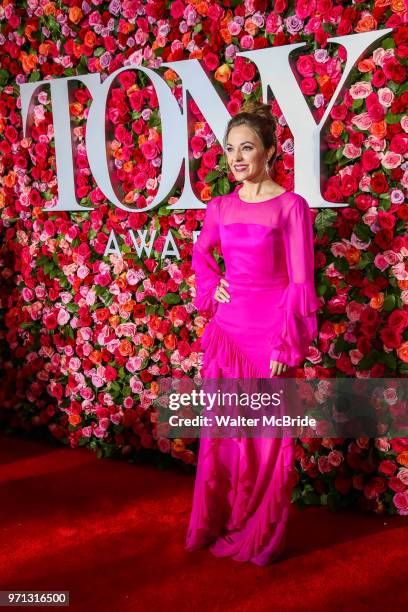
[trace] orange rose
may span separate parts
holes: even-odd
[[[331,124],[330,131],[334,138],[339,138],[343,131],[344,127],[344,125],[342,121],[336,120]]]
[[[31,43],[35,43],[35,39],[32,35],[33,33],[37,31],[37,27],[33,24],[30,24],[25,27],[25,32],[26,36]]]
[[[135,191],[131,191],[127,193],[124,198],[124,202],[128,204],[131,203],[133,203],[135,199]]]
[[[6,187],[11,188],[15,185],[16,181],[16,176],[15,172],[11,171],[5,176],[4,181]]]
[[[149,335],[147,334],[145,334],[141,336],[141,343],[144,348],[150,348],[152,347],[154,342],[153,338]]]
[[[230,79],[231,73],[231,69],[228,64],[222,64],[222,65],[218,67],[215,73],[215,79],[223,83],[225,83]]]
[[[391,4],[391,0],[375,0],[374,6],[380,8],[382,8],[390,5]]]
[[[183,44],[184,47],[187,47],[191,39],[191,31],[190,33],[189,31],[184,33],[181,40]]]
[[[117,278],[116,281],[117,286],[122,290],[126,288],[127,286],[126,279],[121,276]]]
[[[207,185],[201,190],[200,194],[200,198],[202,201],[206,201],[210,200],[212,196],[211,191],[211,189],[209,185]]]
[[[24,72],[28,74],[32,72],[38,62],[38,57],[34,54],[30,54],[30,55],[23,51],[20,55],[20,59],[23,67]]]
[[[164,337],[164,345],[166,349],[171,350],[175,350],[176,344],[176,338],[175,334],[169,334]]]
[[[258,26],[249,18],[248,18],[245,23],[244,26],[245,31],[249,34],[253,36],[254,36],[257,34],[258,30]]]
[[[375,69],[375,63],[370,59],[365,59],[358,63],[358,68],[359,72],[366,73],[373,72]]]
[[[50,45],[46,42],[40,44],[38,50],[40,55],[47,56],[50,50]]]
[[[197,4],[196,5],[196,9],[199,14],[203,16],[206,16],[208,12],[208,3],[203,0],[202,0]]]
[[[70,105],[70,111],[73,116],[78,117],[82,115],[83,111],[83,106],[82,104],[78,102],[75,102]]]
[[[405,466],[403,467],[408,467],[408,451],[404,451],[398,454],[396,458],[396,459],[399,464]]]
[[[4,194],[0,192],[0,209],[4,207],[5,203],[5,199]]]
[[[337,335],[339,335],[345,332],[347,328],[347,324],[344,322],[340,322],[338,323],[334,323],[333,326],[334,330]]]
[[[150,392],[156,395],[158,395],[159,391],[159,386],[157,382],[153,381],[150,386]]]
[[[196,49],[191,52],[189,56],[189,59],[196,59],[200,60],[203,58],[203,54],[202,50],[198,49]]]
[[[123,356],[132,356],[134,353],[134,346],[130,341],[126,339],[122,339],[120,342],[118,349],[120,354]]]
[[[391,0],[391,10],[396,13],[403,12],[406,10],[404,0]]]
[[[81,419],[80,415],[76,414],[71,414],[68,420],[70,424],[74,426],[78,425],[81,421]]]
[[[400,359],[405,363],[408,363],[408,341],[405,341],[397,350],[397,354]]]
[[[378,310],[382,308],[384,301],[384,294],[381,292],[374,297],[370,299],[370,306],[374,309]]]
[[[55,4],[54,4],[50,2],[43,8],[44,14],[47,16],[51,15],[55,15],[56,11],[56,9]]]
[[[84,44],[89,47],[93,47],[96,43],[96,36],[94,32],[92,31],[87,31],[84,38]]]
[[[68,15],[71,22],[77,25],[83,16],[82,10],[78,7],[74,6],[69,9]]]
[[[173,451],[179,453],[177,452],[181,452],[185,450],[185,445],[183,440],[181,439],[175,439],[173,440],[172,449]]]
[[[101,363],[102,356],[101,351],[97,350],[95,350],[91,352],[89,356],[90,361],[91,361],[96,364]]]
[[[132,161],[128,161],[124,163],[122,167],[125,172],[131,172],[133,168],[134,165]]]
[[[221,28],[220,31],[220,35],[225,43],[228,45],[231,44],[232,40],[232,36],[228,28]]]
[[[365,15],[364,17],[359,20],[356,26],[355,31],[360,32],[366,32],[374,30],[376,28],[377,24],[376,20],[371,16],[373,15]]]
[[[150,319],[149,324],[149,326],[152,330],[157,331],[159,330],[161,323],[161,321],[159,317],[153,315]]]
[[[360,251],[354,247],[350,247],[346,252],[345,256],[347,260],[350,265],[354,265],[358,263],[360,259]]]
[[[228,24],[233,20],[233,14],[231,10],[232,9],[228,9],[225,14],[223,18],[221,19],[220,24],[221,28],[227,28]]]
[[[176,82],[178,79],[179,78],[176,72],[171,69],[167,69],[164,73],[164,79],[167,81]]]
[[[109,323],[111,327],[116,328],[120,323],[120,318],[118,315],[114,315],[109,318]]]
[[[382,138],[386,135],[387,127],[386,122],[384,121],[380,121],[378,122],[374,122],[369,129],[370,133],[376,137],[378,138]]]

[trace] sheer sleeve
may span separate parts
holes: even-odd
[[[303,196],[297,195],[295,203],[289,211],[287,220],[283,229],[283,233],[289,282],[277,307],[283,310],[283,327],[281,336],[272,341],[271,359],[293,366],[299,365],[304,361],[311,343],[318,335],[316,310],[321,306],[315,290],[314,279],[314,255],[313,232],[309,206]]]
[[[196,294],[193,302],[199,311],[202,311],[211,316],[215,314],[218,304],[214,297],[214,292],[222,276],[220,269],[213,255],[214,247],[220,242],[219,227],[219,197],[216,197],[208,202],[202,228],[193,248],[192,263],[192,267],[195,272]]]

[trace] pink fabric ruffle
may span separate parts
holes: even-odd
[[[201,339],[201,346],[204,351],[204,357],[201,375],[204,378],[260,378],[265,377],[265,371],[258,367],[244,354],[239,346],[220,328],[215,319],[213,319],[207,324]]]

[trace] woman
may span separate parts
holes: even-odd
[[[320,305],[314,287],[313,236],[309,205],[298,193],[285,191],[270,178],[269,173],[276,155],[276,125],[268,105],[249,103],[229,121],[223,143],[230,170],[242,185],[233,193],[213,198],[208,204],[201,232],[194,246],[192,263],[196,276],[195,306],[213,317],[206,327],[201,340],[204,356],[201,374],[203,378],[264,378],[295,375],[294,369],[305,359],[310,344],[317,335],[316,311]],[[294,438],[242,438],[210,439],[201,437],[192,509],[186,542],[187,551],[210,545],[212,554],[263,565],[269,564],[282,553],[294,479]],[[212,252],[217,243],[221,245],[226,270],[224,278]]]

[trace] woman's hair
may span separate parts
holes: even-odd
[[[225,149],[229,132],[233,128],[242,125],[246,125],[256,133],[262,142],[264,149],[269,149],[273,144],[275,149],[268,163],[269,170],[271,169],[276,157],[277,151],[277,141],[276,130],[277,126],[275,118],[272,113],[270,105],[259,102],[247,101],[242,106],[236,115],[233,116],[228,123],[224,137],[224,149]]]

